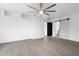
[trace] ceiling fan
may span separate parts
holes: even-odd
[[[33,13],[31,12],[37,13],[35,15],[39,14],[42,15],[44,14],[48,16],[50,15],[49,12],[51,13],[52,12],[56,12],[56,10],[47,10],[55,6],[57,5],[55,4],[53,4],[49,6],[44,9],[43,8],[43,3],[38,4],[40,5],[40,7],[39,5],[40,9],[34,7],[30,5],[27,5],[28,7],[35,10],[36,11],[27,11],[29,12]]]

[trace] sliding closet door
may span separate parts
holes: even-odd
[[[62,20],[64,21],[60,21],[60,27],[59,36],[60,38],[69,39],[69,20]]]
[[[61,38],[68,39],[69,39],[69,17],[68,19],[62,20],[60,20],[53,22],[53,37]]]

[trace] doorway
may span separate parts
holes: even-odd
[[[47,22],[47,36],[52,36],[52,22]]]

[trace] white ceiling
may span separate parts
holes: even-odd
[[[79,3],[58,3],[56,6],[56,12],[55,17],[58,17],[67,15],[72,14],[78,12],[79,12]]]
[[[54,18],[62,16],[71,14],[77,12],[79,12],[79,3],[56,3],[56,7],[55,7],[51,9],[55,9],[57,11],[49,14],[52,14],[49,16],[52,16]],[[21,13],[27,13],[27,11],[32,11],[34,10],[26,6],[28,5],[32,5],[34,7],[39,9],[40,7],[39,8],[39,3],[27,3],[29,4],[25,3],[0,3],[0,8],[7,9],[5,10],[15,11]],[[43,5],[43,9],[46,8],[46,7],[51,5],[52,4],[54,3],[46,3],[48,4],[44,3]]]

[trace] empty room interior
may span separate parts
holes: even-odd
[[[0,56],[79,56],[79,3],[0,3]]]

